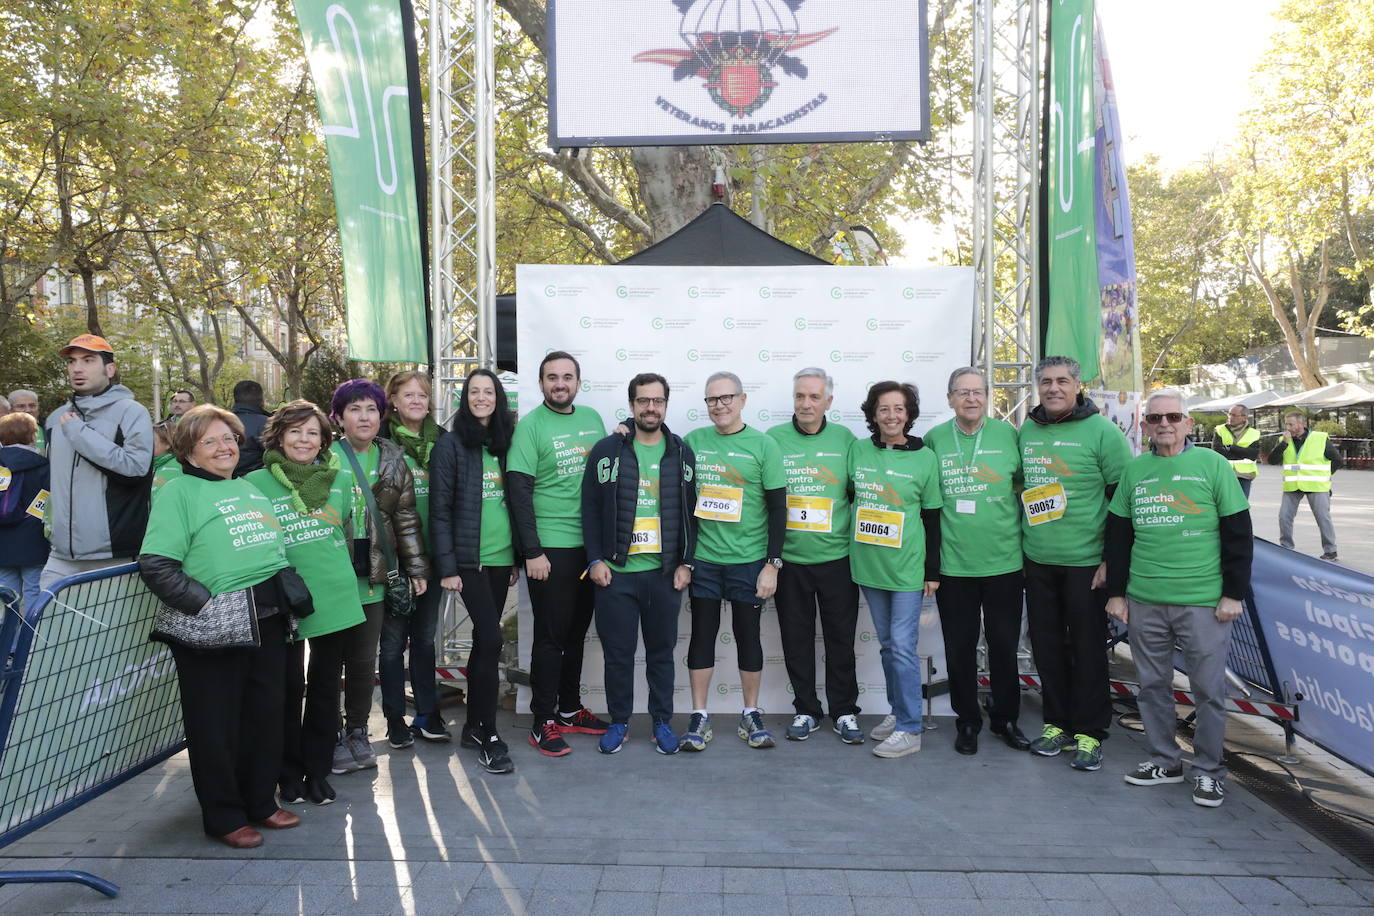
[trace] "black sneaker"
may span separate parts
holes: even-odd
[[[478,752],[478,761],[480,766],[489,773],[498,774],[506,774],[514,771],[514,765],[510,758],[508,748],[505,742],[496,735],[487,735],[485,743]]]
[[[1124,781],[1130,785],[1143,786],[1180,783],[1184,781],[1183,770],[1181,765],[1172,769],[1167,769],[1156,764],[1151,761],[1147,761],[1138,765],[1135,769],[1124,776]]]
[[[557,722],[560,731],[565,732],[595,735],[604,735],[611,724],[600,719],[584,706],[569,716],[558,713]]]
[[[307,798],[315,805],[328,805],[335,801],[336,794],[331,785],[324,779],[314,780],[307,776],[304,782],[304,790]]]
[[[428,714],[416,716],[411,725],[411,730],[413,734],[427,741],[434,742],[446,742],[451,741],[451,734],[447,728],[443,719],[437,711]]]
[[[414,743],[414,737],[410,728],[406,724],[403,717],[398,717],[388,720],[387,733],[387,738],[389,746],[394,749],[403,749],[411,747]]]
[[[290,805],[303,803],[306,797],[305,793],[304,780],[297,780],[290,783],[280,786],[278,793],[280,804],[285,805]]]
[[[473,724],[465,724],[460,731],[460,746],[467,748],[478,749],[484,747],[485,732],[482,726]]]
[[[572,749],[562,737],[559,724],[555,719],[550,719],[540,722],[536,722],[529,735],[528,742],[546,756],[559,757],[569,755]]]

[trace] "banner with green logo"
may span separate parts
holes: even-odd
[[[349,355],[363,361],[430,362],[423,262],[421,220],[412,134],[412,103],[420,105],[418,89],[412,98],[407,68],[402,0],[295,0],[295,8],[310,66],[328,150],[344,266]]]
[[[1094,11],[1094,0],[1058,0],[1051,4],[1049,77],[1046,236],[1049,252],[1048,296],[1043,303],[1048,319],[1044,351],[1046,355],[1067,355],[1079,361],[1085,383],[1098,377],[1102,326],[1095,227],[1095,208]]]

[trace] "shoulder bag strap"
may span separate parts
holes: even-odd
[[[399,574],[397,558],[391,539],[388,525],[378,509],[374,494],[349,441],[345,437],[339,441],[343,451],[348,458],[359,485],[363,493],[369,514],[375,519],[380,542],[389,573]],[[379,451],[378,459],[380,468],[380,446],[374,445]]]

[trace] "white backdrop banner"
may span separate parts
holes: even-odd
[[[522,413],[541,402],[536,369],[549,350],[572,352],[582,366],[582,384],[577,403],[596,408],[610,426],[627,416],[627,381],[639,372],[657,371],[670,381],[667,426],[680,435],[708,422],[702,400],[706,377],[721,369],[739,374],[748,395],[744,421],[762,430],[790,418],[792,375],[803,367],[823,367],[835,380],[835,402],[828,417],[867,437],[860,405],[869,386],[884,378],[913,382],[922,394],[917,435],[951,416],[944,394],[949,372],[970,362],[975,278],[971,267],[674,267],[523,265],[517,268],[519,397]],[[865,607],[861,609],[856,640],[860,703],[866,713],[888,712],[874,627]],[[792,704],[771,600],[762,619],[765,665],[761,705],[774,712],[787,712]],[[723,615],[712,696],[721,711],[733,709],[740,689],[728,612]],[[587,707],[604,713],[603,661],[594,626],[589,636],[582,678]],[[923,615],[919,650],[943,670],[942,642],[933,599]],[[690,709],[685,661],[691,619],[685,607],[680,618],[676,710]],[[532,632],[527,600],[520,601],[520,664],[527,670]],[[636,711],[645,711],[642,646],[636,660]],[[823,646],[817,638],[818,678],[823,678]],[[521,688],[520,710],[527,709],[528,691]]]

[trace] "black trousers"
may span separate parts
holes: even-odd
[[[585,549],[578,548],[545,548],[544,553],[551,566],[548,578],[542,581],[528,580],[533,619],[533,637],[530,662],[531,700],[530,708],[537,722],[553,718],[557,709],[570,712],[582,708],[581,677],[585,639],[594,614],[594,586],[590,579],[582,576],[586,568]]]
[[[287,627],[284,615],[276,614],[260,620],[260,647],[207,652],[174,645],[170,647],[176,663],[191,774],[206,834],[220,837],[273,814],[277,809],[275,790],[282,754],[283,691],[286,679]]]
[[[786,563],[779,574],[775,601],[786,668],[793,692],[795,711],[821,721],[823,712],[816,690],[815,639],[818,613],[824,642],[825,688],[827,704],[832,718],[859,713],[854,644],[857,620],[859,590],[851,578],[849,558],[845,557],[831,562],[807,565]]]
[[[673,572],[660,570],[628,573],[613,572],[610,585],[596,590],[596,624],[604,655],[605,685],[609,715],[613,723],[628,723],[634,708],[634,660],[641,630],[645,649],[645,674],[648,686],[648,709],[654,722],[670,720],[673,712],[674,660],[682,593],[673,588]]]
[[[352,638],[349,629],[309,638],[308,661],[305,652],[306,641],[298,641],[287,648],[283,743],[283,757],[279,781],[284,787],[307,776],[317,780],[330,776],[334,748],[337,741],[340,696],[338,687],[342,673],[344,648]]]
[[[958,727],[982,728],[982,712],[978,704],[977,667],[977,646],[980,630],[985,633],[992,690],[991,720],[994,727],[1017,722],[1020,706],[1020,685],[1017,667],[1017,652],[1023,608],[1024,572],[1019,570],[1008,574],[984,577],[959,577],[943,575],[936,594],[945,645],[945,654],[951,700]]]
[[[348,729],[360,728],[366,730],[372,708],[379,654],[379,643],[385,615],[384,602],[380,600],[363,606],[366,621],[344,631],[342,650],[344,727]]]
[[[489,566],[481,569],[466,569],[459,572],[463,587],[460,595],[472,623],[472,645],[467,666],[467,726],[483,728],[495,735],[499,687],[499,660],[503,642],[501,619],[509,587],[511,566]]]
[[[1028,629],[1037,670],[1041,679],[1045,722],[1073,734],[1084,734],[1102,741],[1107,737],[1111,719],[1106,643],[1105,589],[1092,590],[1090,585],[1097,566],[1075,567],[1040,564],[1027,558],[1025,564]]]

